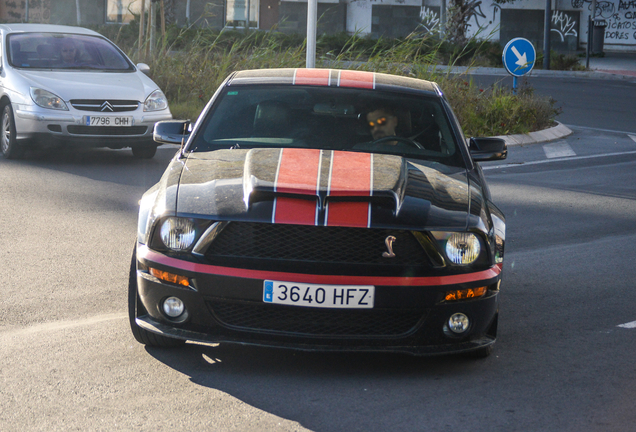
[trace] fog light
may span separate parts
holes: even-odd
[[[165,314],[169,317],[173,318],[177,318],[183,314],[185,310],[185,306],[183,302],[178,298],[174,297],[170,297],[163,301],[163,310]]]
[[[468,330],[469,324],[469,320],[467,316],[461,313],[456,313],[451,316],[448,322],[448,326],[450,330],[454,333],[459,334],[464,332]]]

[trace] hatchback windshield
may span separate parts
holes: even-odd
[[[207,151],[223,148],[288,147],[369,152],[391,154],[440,162],[446,165],[464,166],[463,158],[455,140],[449,120],[438,97],[372,90],[302,86],[263,85],[228,87],[217,101],[190,146],[191,151]]]
[[[55,33],[20,33],[9,35],[8,41],[9,57],[10,64],[14,67],[32,69],[59,69],[121,71],[133,71],[134,67],[126,58],[117,47],[105,39],[95,36]]]

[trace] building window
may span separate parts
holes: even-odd
[[[227,0],[226,26],[228,27],[245,28],[246,22],[246,11],[249,4],[249,11],[250,9],[249,20],[249,28],[258,28],[258,0]]]
[[[142,0],[106,0],[106,23],[127,23],[133,20],[135,15],[139,15],[141,8]]]

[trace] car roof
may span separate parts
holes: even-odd
[[[7,24],[0,24],[0,30],[6,33],[42,32],[45,33],[64,33],[81,34],[97,36],[101,36],[100,34],[94,31],[81,27],[60,25],[48,24],[15,23],[14,23]]]
[[[384,90],[414,90],[437,95],[441,95],[441,91],[436,83],[424,80],[375,72],[331,69],[306,69],[300,68],[290,69],[269,69],[247,70],[236,72],[227,82],[227,86],[242,85],[275,84],[323,86],[330,87],[341,87]]]

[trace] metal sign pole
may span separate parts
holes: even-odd
[[[316,46],[317,13],[317,0],[308,0],[307,27],[307,39],[306,62],[306,68],[315,68]]]
[[[550,70],[550,53],[551,49],[550,45],[551,23],[551,0],[546,0],[546,3],[544,17],[544,58],[543,65],[545,70]]]

